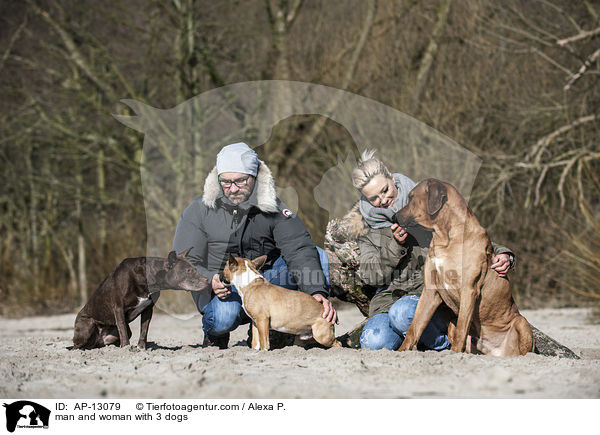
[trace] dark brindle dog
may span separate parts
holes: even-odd
[[[122,347],[129,345],[129,340],[132,334],[128,324],[141,314],[141,326],[138,347],[145,350],[148,330],[154,307],[159,291],[168,289],[179,290],[202,290],[209,285],[208,279],[197,272],[195,267],[185,258],[192,248],[178,255],[172,250],[167,258],[149,257],[126,258],[117,267],[98,287],[76,317],[73,337],[74,349],[90,349],[118,343]]]

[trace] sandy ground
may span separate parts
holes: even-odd
[[[440,352],[399,352],[344,349],[305,349],[295,346],[267,352],[252,350],[245,346],[247,326],[239,328],[232,335],[229,349],[201,348],[202,334],[200,316],[184,320],[156,311],[150,327],[150,349],[142,352],[135,347],[117,348],[113,346],[89,351],[69,351],[75,314],[17,319],[0,318],[0,396],[8,398],[132,398],[136,397],[161,398],[456,398],[600,398],[600,325],[590,323],[587,309],[553,309],[522,312],[531,323],[581,356],[580,360],[562,359],[531,354],[516,358],[502,358]],[[337,330],[337,336],[353,328],[363,318],[355,307],[347,305],[339,309],[341,322]],[[139,319],[132,323],[132,342],[137,343]]]

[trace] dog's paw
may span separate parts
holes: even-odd
[[[130,345],[128,350],[130,351],[128,352],[140,352],[141,350],[138,346]]]

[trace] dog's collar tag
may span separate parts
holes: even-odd
[[[284,217],[289,218],[293,216],[293,215],[292,211],[286,208],[284,209],[282,209],[281,212],[282,213]]]

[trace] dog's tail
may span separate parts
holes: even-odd
[[[519,338],[519,355],[524,355],[530,352],[535,352],[535,341],[531,327],[528,321],[523,316],[519,316],[516,320],[514,326],[518,334]]]

